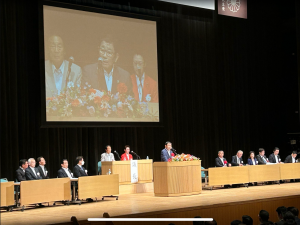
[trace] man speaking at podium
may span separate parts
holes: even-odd
[[[166,162],[168,162],[168,159],[171,158],[172,158],[172,153],[174,156],[174,154],[171,149],[172,149],[172,143],[168,141],[165,144],[165,150],[164,148],[161,152],[161,161]]]

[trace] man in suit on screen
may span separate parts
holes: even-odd
[[[232,156],[232,158],[231,165],[234,166],[243,166],[243,158],[242,160],[243,151],[241,150],[239,150],[235,156]]]
[[[61,37],[56,35],[52,35],[48,40],[47,45],[47,49],[49,53],[49,60],[45,61],[45,74],[46,94],[46,98],[50,97],[54,97],[61,94],[67,87],[69,80],[71,86],[76,86],[81,84],[82,72],[80,67],[72,62],[72,60],[65,60],[65,52],[64,43]]]
[[[115,94],[120,91],[118,91],[118,85],[121,83],[125,84],[127,88],[126,94],[132,94],[132,86],[131,82],[130,75],[127,71],[116,65],[119,58],[119,55],[117,46],[117,42],[112,36],[107,36],[101,39],[100,43],[98,47],[99,54],[98,63],[88,65],[83,68],[83,85],[89,84],[93,88],[102,91],[110,92],[111,94]]]
[[[258,165],[264,165],[268,163],[269,162],[265,155],[265,150],[263,148],[259,148],[259,153],[256,157],[257,161],[258,161]]]
[[[83,166],[84,164],[84,160],[82,156],[78,156],[76,159],[76,161],[77,165],[74,167],[73,172],[75,178],[81,177],[84,176],[88,176],[87,171]]]
[[[281,163],[281,159],[279,155],[279,148],[277,147],[275,147],[272,154],[269,155],[269,159],[268,157],[270,163]]]
[[[62,178],[66,177],[73,178],[73,174],[69,168],[68,167],[68,161],[67,159],[63,159],[61,163],[61,167],[58,171],[58,178]]]
[[[231,165],[226,159],[225,157],[224,159],[224,152],[225,151],[221,150],[219,151],[218,152],[218,156],[215,160],[215,166],[218,167],[230,167]]]
[[[165,162],[169,162],[167,161],[172,158],[173,155],[174,157],[174,154],[172,150],[171,151],[172,147],[172,143],[168,141],[165,143],[165,147],[161,152],[161,161]]]
[[[16,178],[18,182],[24,181],[26,180],[25,171],[28,167],[28,161],[25,159],[21,159],[19,163],[19,167],[16,171]]]
[[[135,99],[140,102],[153,102],[157,103],[158,101],[158,85],[156,81],[147,75],[145,74],[145,70],[146,64],[142,55],[138,53],[136,53],[133,58],[133,65],[135,74],[131,75],[132,84],[134,96]]]
[[[36,162],[34,158],[30,158],[29,160],[28,158],[28,162],[29,166],[25,171],[26,180],[37,180],[42,179],[42,178],[38,170],[35,168]]]
[[[45,166],[46,162],[44,158],[45,157],[40,156],[42,157],[38,157],[37,160],[39,164],[40,165],[36,168],[37,170],[40,174],[43,179],[49,179],[49,176],[47,168]]]
[[[285,163],[295,163],[296,161],[297,153],[298,155],[297,151],[293,151],[292,154],[287,156],[284,162]]]

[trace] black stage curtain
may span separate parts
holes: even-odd
[[[268,156],[275,146],[280,146],[282,159],[289,153],[286,144],[286,132],[291,130],[287,125],[288,114],[286,110],[292,93],[297,93],[297,74],[291,69],[286,56],[284,41],[282,4],[270,4],[260,2],[258,6],[254,1],[248,1],[248,19],[231,18],[208,13],[188,16],[185,9],[184,16],[178,6],[178,12],[169,12],[152,7],[146,8],[129,7],[128,2],[109,5],[114,9],[160,17],[159,37],[162,44],[160,51],[162,60],[162,93],[160,101],[163,108],[164,127],[90,128],[41,128],[40,77],[38,1],[4,0],[1,3],[1,158],[1,177],[6,177],[10,180],[14,180],[14,172],[18,167],[18,159],[42,156],[46,159],[50,176],[55,178],[60,167],[60,160],[64,158],[69,159],[69,168],[73,168],[76,156],[80,155],[84,157],[90,175],[97,174],[97,164],[105,145],[109,144],[121,154],[126,143],[143,158],[148,156],[156,161],[160,161],[160,152],[167,140],[171,141],[178,152],[190,153],[201,158],[203,167],[213,167],[218,150],[223,149],[228,160],[241,148],[244,152],[244,161],[248,156],[248,151],[253,150],[258,153],[258,147],[264,147]],[[102,2],[88,0],[74,1],[68,3],[92,6],[103,6]],[[299,108],[296,101],[295,107]]]

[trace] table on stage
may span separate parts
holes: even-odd
[[[119,180],[120,184],[130,184],[131,182],[131,165],[130,161],[103,161],[102,163],[101,161],[102,167],[102,175],[104,175],[108,173],[109,169],[111,170],[111,174],[119,174]],[[138,164],[138,183],[149,183],[153,181],[153,163],[152,159],[146,160],[148,159],[144,160],[137,160]]]
[[[255,182],[259,182],[276,181],[290,179],[300,179],[300,163],[289,163],[285,164],[280,164],[258,165],[253,166],[233,167],[214,167],[208,169],[209,179],[209,186],[223,185],[238,184],[243,184]]]
[[[196,161],[172,162],[154,162],[153,166],[154,174],[154,192],[155,196],[178,196],[187,195],[200,194],[202,190],[201,179],[201,160],[194,160]]]
[[[4,207],[8,209],[12,209],[12,205],[13,207],[15,205],[14,196],[14,182],[12,181],[10,182],[0,182],[0,187],[1,193],[0,198],[1,196],[0,203],[0,207]]]

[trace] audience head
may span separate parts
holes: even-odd
[[[40,163],[38,164],[43,166],[47,163],[46,162],[43,156],[41,156],[37,158],[37,162]]]
[[[204,221],[193,221],[193,225],[204,225]],[[200,216],[196,216],[193,218],[202,218]]]
[[[238,158],[241,158],[243,154],[243,151],[242,150],[238,150],[237,154]]]
[[[249,154],[249,159],[254,159],[255,158],[255,154],[254,151],[250,151]]]
[[[111,146],[110,145],[106,145],[105,150],[107,154],[110,154],[111,152]]]
[[[204,225],[217,225],[217,223],[214,219],[211,221],[205,221]]]
[[[299,210],[295,207],[288,207],[287,210],[288,211],[292,212],[295,217],[298,217],[299,213]]]
[[[68,160],[67,159],[63,159],[61,162],[61,165],[62,167],[67,169],[68,167]]]
[[[259,155],[264,156],[265,154],[265,152],[264,148],[259,148]]]
[[[224,156],[224,152],[225,151],[222,150],[218,151],[218,156],[221,158],[225,157]]]
[[[78,164],[82,166],[83,164],[84,166],[84,161],[83,156],[79,156],[77,157],[76,158],[76,164]]]
[[[235,220],[231,222],[231,225],[240,225],[242,222],[239,220]]]
[[[274,155],[278,155],[279,153],[279,148],[277,147],[275,147],[273,151]]]
[[[276,211],[279,219],[283,219],[284,215],[287,211],[286,207],[282,206],[281,206],[277,208]]]
[[[242,216],[242,223],[246,225],[253,225],[253,220],[250,216],[246,215]]]
[[[295,158],[296,158],[297,154],[298,154],[297,151],[293,151],[292,153],[292,157]]]
[[[28,161],[25,159],[21,159],[19,162],[19,166],[23,168],[24,169],[28,168]]]
[[[36,162],[34,158],[29,158],[28,161],[29,166],[33,168],[35,167],[36,163]]]
[[[266,210],[262,210],[260,211],[258,217],[259,215],[259,221],[262,222],[268,222],[269,218],[269,214]]]
[[[125,146],[124,150],[126,154],[129,154],[130,152],[130,146],[129,145],[125,145]]]
[[[295,220],[295,217],[293,213],[289,211],[288,211],[284,214],[283,219],[284,221],[293,220]]]
[[[171,150],[172,146],[172,143],[169,141],[168,140],[165,144],[165,148],[168,150]]]

